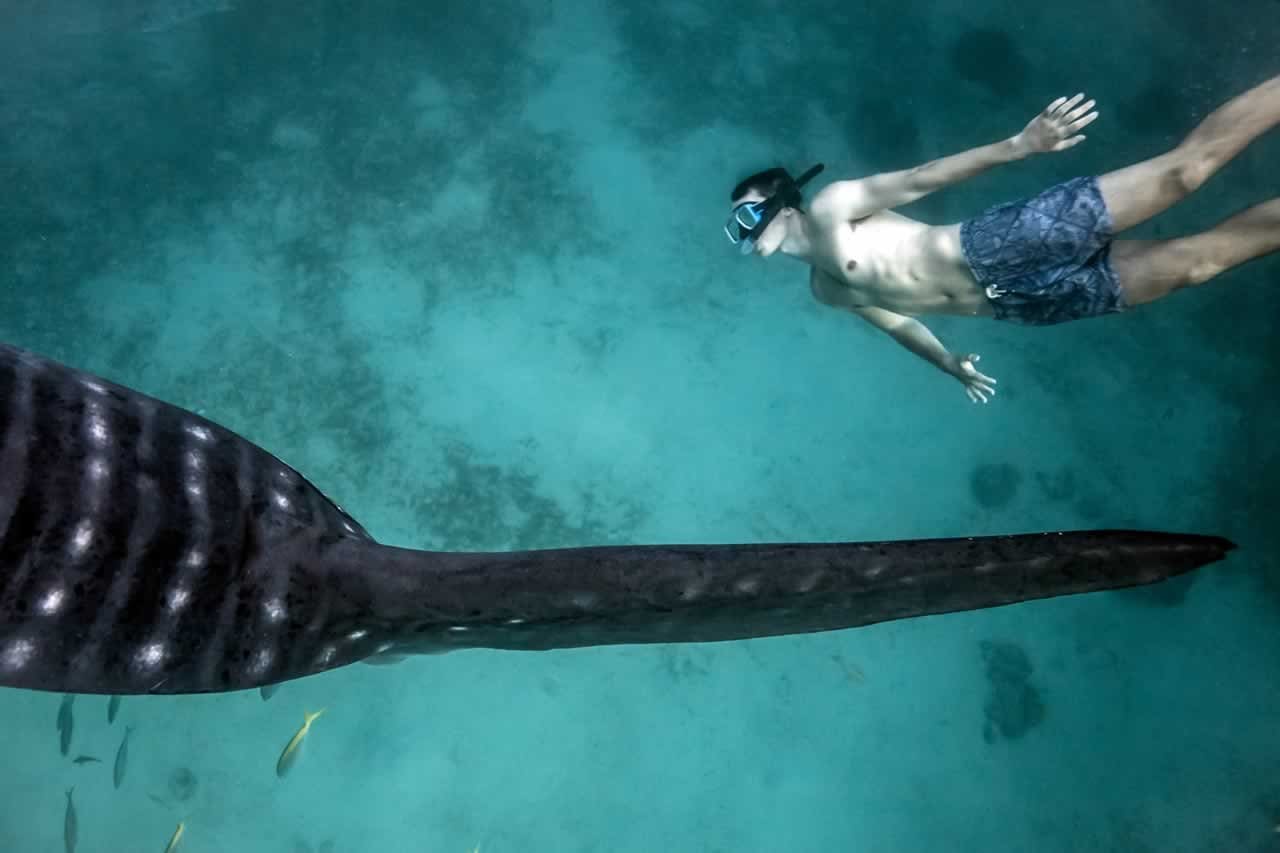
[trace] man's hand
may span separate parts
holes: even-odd
[[[963,357],[952,356],[947,370],[965,385],[966,392],[972,401],[986,403],[995,392],[996,380],[977,371],[973,364],[981,359],[978,354],[969,354]]]
[[[1098,112],[1088,112],[1097,103],[1092,99],[1080,104],[1085,94],[1080,93],[1070,99],[1063,97],[1056,99],[1037,116],[1012,140],[1015,149],[1020,156],[1064,150],[1082,142],[1086,137],[1078,132],[1098,118]]]

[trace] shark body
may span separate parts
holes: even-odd
[[[382,545],[302,475],[248,440],[194,413],[16,347],[0,344],[0,686],[62,692],[122,695],[220,692],[267,686],[364,660],[474,648],[536,650],[624,643],[706,642],[841,629],[879,622],[1157,582],[1223,558],[1235,545],[1220,537],[1132,530],[1105,530],[876,542],[613,546],[489,553],[420,551]]]

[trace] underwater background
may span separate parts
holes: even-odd
[[[600,544],[888,539],[1127,526],[1229,535],[1242,547],[1223,563],[1157,586],[801,636],[721,644],[617,647],[541,653],[470,651],[345,669],[283,685],[277,694],[126,698],[109,725],[106,697],[78,697],[68,754],[59,751],[57,694],[0,690],[0,852],[62,850],[65,791],[74,786],[81,852],[161,849],[180,820],[187,852],[511,851],[1266,851],[1280,849],[1280,531],[1279,258],[1263,259],[1139,311],[1043,329],[947,317],[928,321],[948,347],[977,352],[1001,384],[987,407],[857,319],[814,303],[801,265],[740,258],[721,233],[733,184],[761,167],[827,165],[816,183],[901,168],[1014,135],[1052,99],[1084,90],[1102,111],[1081,147],[1004,166],[903,209],[930,222],[953,222],[1079,174],[1099,174],[1167,150],[1218,104],[1279,71],[1280,2],[1074,2],[615,2],[0,0],[0,338],[212,417],[292,464],[388,544],[438,549],[495,550]],[[1191,234],[1280,191],[1280,132],[1271,132],[1182,204],[1127,236]],[[323,708],[296,769],[278,780],[274,762],[307,712]],[[132,727],[126,773],[117,789],[111,767],[126,726]]]

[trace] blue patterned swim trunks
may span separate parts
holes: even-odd
[[[992,207],[960,225],[961,248],[974,276],[986,292],[997,319],[1032,325],[1048,325],[1121,311],[1126,308],[1118,279],[1109,260],[1113,223],[1094,177],[1078,177],[1057,185],[1033,197]]]

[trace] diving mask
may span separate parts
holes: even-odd
[[[798,207],[803,200],[800,188],[824,169],[824,164],[816,164],[794,180],[787,174],[782,184],[774,194],[765,200],[744,202],[734,207],[724,229],[731,243],[738,245],[743,255],[751,252],[760,236],[781,210],[787,207]]]

